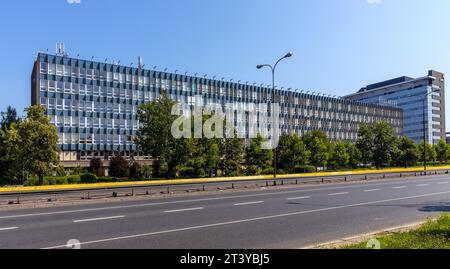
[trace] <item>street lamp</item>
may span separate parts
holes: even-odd
[[[426,175],[427,168],[426,151],[426,145],[427,141],[426,137],[427,137],[426,119],[425,115],[426,111],[426,107],[427,107],[425,103],[427,100],[428,96],[434,93],[440,92],[440,90],[434,90],[428,93],[423,96],[423,157],[424,171]]]
[[[284,56],[277,61],[273,66],[269,64],[258,65],[256,69],[261,69],[265,67],[269,67],[271,69],[272,73],[272,104],[274,103],[276,99],[275,86],[275,74],[276,68],[281,61],[285,59],[289,58],[293,56],[293,52],[289,52]],[[274,161],[273,159],[274,167],[274,178],[278,177],[277,176],[277,164],[278,152],[276,147],[273,151],[274,151]],[[275,114],[272,106],[272,111],[273,123],[275,123]],[[272,123],[272,131],[275,128]]]

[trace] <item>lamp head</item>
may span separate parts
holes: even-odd
[[[262,69],[264,66],[265,65],[257,65],[257,69]]]
[[[293,54],[294,53],[290,52],[286,54],[285,57],[285,58],[289,58],[293,56]]]

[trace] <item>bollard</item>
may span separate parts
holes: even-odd
[[[134,188],[133,187],[131,196],[133,196],[134,198],[135,194]]]
[[[232,185],[232,189],[236,188],[235,187],[233,182]]]
[[[347,182],[347,176],[345,176],[344,181]]]
[[[386,179],[386,174],[383,174],[383,179]]]
[[[167,193],[170,194],[170,187],[167,187]]]
[[[207,190],[205,189],[205,185],[203,185],[203,191]]]
[[[117,192],[113,192],[112,195],[113,199],[114,198],[118,197],[118,193]]]
[[[17,198],[17,204],[20,204],[20,195],[18,195]]]
[[[296,185],[298,185],[298,180],[296,180]]]
[[[282,186],[284,186],[284,180],[282,180],[281,183]]]
[[[277,186],[277,182],[275,181],[274,180],[273,186]]]
[[[269,187],[269,184],[267,180],[266,183],[266,187]]]
[[[324,183],[324,178],[322,178],[322,183]]]
[[[369,177],[365,176],[365,180],[368,180],[368,178]]]
[[[402,176],[404,175],[400,174],[400,178],[402,178]]]

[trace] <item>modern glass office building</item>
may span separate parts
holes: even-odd
[[[425,114],[425,129],[426,139],[430,144],[434,144],[441,140],[446,140],[445,98],[445,85],[444,74],[431,70],[428,75],[420,78],[402,77],[370,85],[360,90],[358,93],[344,97],[349,100],[358,101],[373,104],[386,104],[395,105],[403,109],[403,119],[404,135],[414,140],[417,144],[423,141],[424,137],[424,112]]]
[[[272,89],[268,87],[238,83],[150,70],[139,67],[124,66],[116,64],[71,58],[64,55],[51,55],[47,53],[39,53],[35,62],[32,74],[32,104],[40,104],[46,107],[51,121],[58,129],[60,147],[63,151],[61,158],[63,162],[74,162],[85,161],[95,156],[107,159],[116,152],[142,160],[146,159],[132,141],[139,127],[137,111],[141,104],[154,100],[164,91],[185,110],[193,109],[195,105],[206,106],[210,104],[220,104],[219,110],[234,103],[244,106],[252,104],[271,103]],[[368,123],[383,120],[391,124],[400,136],[403,131],[403,118],[402,109],[389,106],[314,95],[288,89],[276,91],[276,102],[281,105],[279,119],[281,132],[297,133],[303,135],[313,130],[322,130],[333,140],[356,140],[360,122]],[[247,114],[234,120],[234,124],[244,137],[248,137],[249,125],[257,124],[258,112],[253,119]]]

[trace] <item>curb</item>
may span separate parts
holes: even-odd
[[[418,229],[419,228],[430,220],[434,221],[438,218],[429,218],[422,221],[394,227],[363,234],[358,235],[337,240],[319,244],[315,245],[312,245],[300,248],[301,249],[338,249],[355,244],[357,244],[374,239],[377,237],[400,233],[403,233]]]

